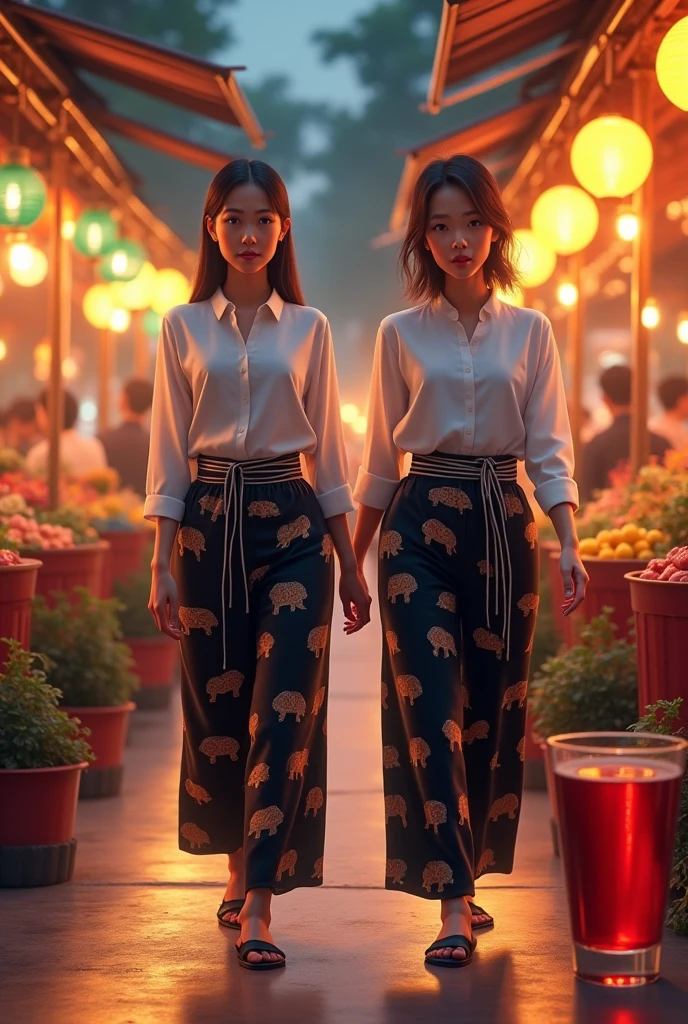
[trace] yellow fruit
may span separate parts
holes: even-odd
[[[613,529],[610,531],[609,542],[610,546],[615,547],[623,541],[623,537],[622,533],[620,529]]]
[[[665,538],[663,532],[657,529],[652,529],[648,531],[646,538],[648,546],[653,547],[664,542]]]
[[[633,547],[629,543],[623,541],[615,547],[614,555],[616,559],[632,559],[635,554]]]
[[[614,559],[615,557],[614,549],[608,546],[605,546],[600,549],[597,557],[604,560]]]
[[[585,538],[580,543],[580,551],[582,555],[596,556],[598,552],[598,542],[593,538]]]
[[[639,539],[639,532],[638,527],[634,524],[630,523],[624,525],[621,529],[622,540],[632,545],[636,543]]]
[[[641,527],[639,529],[638,527],[639,536],[642,538],[646,537],[648,532],[646,527]]]
[[[598,533],[596,538],[597,542],[600,547],[607,544],[610,538],[611,530],[603,529]]]
[[[640,538],[637,542],[632,545],[636,552],[648,549],[648,544],[646,538]]]
[[[636,551],[636,558],[645,561],[649,561],[653,557],[653,553],[650,549],[646,548]]]

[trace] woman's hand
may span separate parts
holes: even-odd
[[[584,601],[586,588],[588,581],[588,575],[581,560],[577,546],[562,547],[559,563],[560,571],[563,579],[565,600],[562,606],[563,615],[568,616]]]
[[[177,586],[170,569],[154,568],[152,574],[152,581],[151,592],[148,607],[154,618],[159,630],[177,640],[181,638],[181,631],[179,625],[179,606]]]
[[[339,586],[339,592],[343,607],[345,619],[344,632],[350,635],[362,629],[370,620],[370,614],[371,598],[366,581],[361,570],[355,567],[348,569],[342,570]]]

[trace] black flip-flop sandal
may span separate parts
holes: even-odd
[[[286,961],[286,956],[283,951],[271,943],[261,940],[253,939],[236,946],[237,955],[240,965],[245,968],[251,970],[271,970],[285,967]],[[246,959],[248,952],[264,953],[263,952],[275,953],[281,956],[283,959],[279,961],[267,961],[251,962]]]
[[[228,913],[233,912],[239,913],[243,908],[246,899],[242,899],[226,900],[222,902],[217,912],[217,917],[220,924],[225,927],[234,929],[241,930],[241,926],[238,920],[232,921],[225,920],[222,916]]]
[[[471,963],[477,943],[475,939],[470,940],[462,935],[450,935],[437,940],[425,951],[426,965],[455,968],[464,967]],[[452,957],[431,957],[427,955],[438,948],[461,948],[465,950],[467,955],[463,960]]]
[[[494,926],[494,919],[487,911],[470,901],[467,902],[472,915],[475,916],[480,915],[484,915],[488,916],[489,920],[481,923],[472,923],[472,930],[482,929]]]

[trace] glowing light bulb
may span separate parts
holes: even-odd
[[[16,243],[11,246],[9,252],[9,264],[12,269],[20,273],[29,271],[34,261],[34,248],[27,243]]]
[[[657,327],[660,321],[660,312],[655,300],[649,298],[641,313],[641,322],[644,327],[648,329],[653,329]]]
[[[73,240],[76,230],[76,222],[72,220],[65,220],[62,225],[61,231],[61,235],[64,240]]]
[[[131,313],[127,310],[118,308],[114,308],[110,315],[109,325],[112,330],[117,333],[122,333],[128,329],[131,321]]]
[[[115,275],[119,276],[126,275],[129,263],[127,253],[123,251],[117,251],[112,255],[111,265],[112,271]]]
[[[62,375],[67,379],[74,379],[78,373],[78,366],[73,357],[66,357],[62,363]]]
[[[0,340],[0,361],[5,359],[7,354],[7,346],[5,340]]]
[[[683,207],[681,201],[675,200],[668,203],[666,207],[666,215],[668,219],[673,221],[681,219],[683,212]]]
[[[4,202],[5,210],[10,218],[20,210],[22,201],[22,194],[20,185],[16,182],[10,182],[7,186],[5,191]]]
[[[361,435],[365,434],[367,429],[367,417],[364,415],[358,415],[351,425],[355,433]]]
[[[679,341],[684,344],[688,345],[688,312],[682,312],[679,316],[677,327],[677,336]]]
[[[344,423],[353,424],[359,415],[359,409],[357,405],[353,403],[346,403],[341,406],[341,418]]]
[[[639,227],[639,219],[635,214],[628,212],[624,212],[617,217],[616,226],[617,233],[622,240],[631,241],[638,235]]]
[[[578,303],[578,288],[572,282],[564,281],[559,284],[557,291],[557,299],[562,305],[568,308],[573,308]]]
[[[90,252],[100,252],[103,245],[103,230],[101,224],[93,222],[88,225],[86,233],[86,246]]]

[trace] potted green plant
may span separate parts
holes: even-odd
[[[16,640],[7,638],[8,658],[0,674],[0,841],[0,887],[19,887],[53,884],[70,880],[73,874],[76,845],[74,831],[80,776],[93,756],[85,739],[87,732],[77,721],[58,708],[59,691],[47,683],[45,671],[35,664],[41,657],[25,651]]]
[[[617,626],[611,619],[611,609],[605,608],[603,613],[581,627],[579,642],[546,659],[532,681],[530,699],[534,730],[541,739],[544,749],[547,784],[552,814],[552,833],[554,849],[558,856],[557,816],[551,768],[544,740],[553,735],[579,732],[618,731],[626,729],[636,719],[638,683],[636,650],[633,638],[617,637]]]
[[[67,713],[77,718],[91,730],[90,743],[95,755],[94,765],[82,777],[80,797],[104,797],[118,794],[121,789],[124,768],[123,754],[129,717],[136,705],[128,699],[138,683],[132,671],[130,650],[122,640],[117,616],[118,604],[114,599],[104,600],[94,597],[84,588],[76,588],[70,598],[63,593],[56,594],[52,609],[40,596],[35,599],[32,633],[32,648],[50,659],[51,681],[62,692],[61,705]]]
[[[131,652],[135,672],[139,679],[139,688],[133,696],[139,709],[165,708],[169,705],[173,679],[179,660],[179,644],[167,635],[159,631],[147,606],[150,592],[150,572],[143,572],[115,582],[115,596],[120,605],[119,614],[120,629]]]
[[[0,530],[0,636],[17,640],[23,648],[28,647],[30,638],[32,603],[36,588],[37,575],[42,563],[36,559],[22,558],[17,551],[3,545],[2,527]],[[0,670],[5,663],[9,648],[5,640],[0,640]]]
[[[682,783],[671,884],[674,899],[668,915],[667,924],[680,934],[688,937],[688,768]],[[662,699],[645,708],[645,714],[629,728],[633,731],[654,732],[666,735],[679,735],[685,737],[687,730],[680,725],[682,698],[678,697],[672,700]]]

